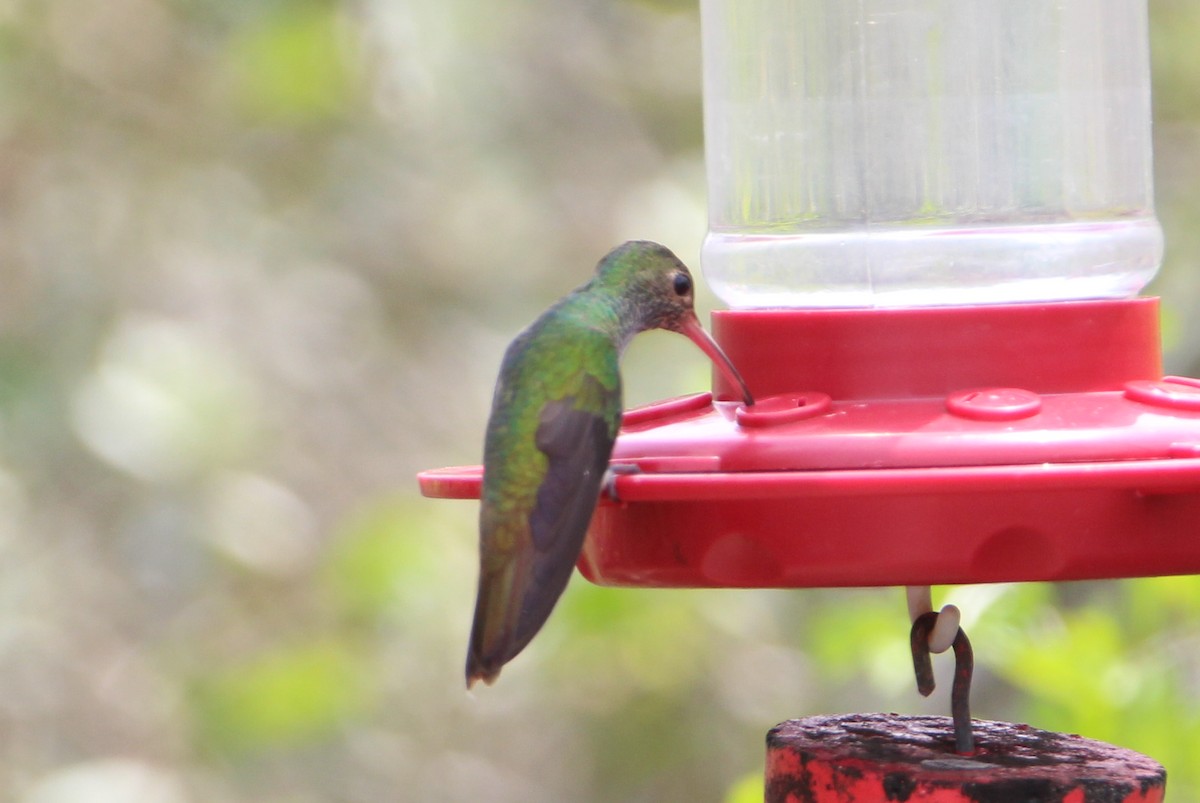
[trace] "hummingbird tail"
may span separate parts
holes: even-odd
[[[513,585],[524,586],[525,567],[518,563],[505,565],[499,572],[481,571],[479,590],[468,646],[466,664],[466,680],[468,691],[480,679],[487,685],[493,685],[503,667],[525,644],[514,644],[515,619],[519,616],[521,598],[511,591]]]
[[[468,654],[466,668],[466,686],[469,691],[475,683],[481,680],[488,686],[492,685],[499,676],[501,667],[487,667],[472,649]]]

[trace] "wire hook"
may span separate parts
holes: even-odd
[[[956,752],[961,755],[972,755],[975,751],[970,708],[970,688],[973,672],[973,653],[970,641],[960,626],[956,632],[952,642],[955,658],[955,670],[951,693],[951,709],[955,739]],[[931,610],[916,616],[910,632],[910,643],[918,691],[923,696],[929,696],[936,686],[931,661],[930,638],[940,614]]]

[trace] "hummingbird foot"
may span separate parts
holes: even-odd
[[[602,480],[602,494],[617,504],[621,501],[616,489],[616,481],[618,476],[636,474],[641,472],[640,466],[633,463],[616,463],[608,465]]]

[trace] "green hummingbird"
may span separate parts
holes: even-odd
[[[623,413],[619,357],[634,335],[657,327],[689,336],[741,389],[745,404],[753,405],[752,396],[732,363],[701,325],[693,309],[694,282],[687,268],[668,248],[650,241],[630,241],[612,250],[599,263],[592,279],[557,302],[514,339],[503,357],[485,438],[480,520],[480,577],[466,665],[467,688],[480,679],[491,685],[504,665],[524,648],[544,624],[566,586],[577,561],[597,502]]]

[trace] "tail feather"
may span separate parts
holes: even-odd
[[[527,569],[518,561],[512,561],[493,571],[482,569],[466,664],[466,680],[468,690],[480,679],[489,686],[496,680],[503,666],[521,650],[532,636],[519,642],[518,626],[527,584]]]
[[[466,663],[467,687],[471,688],[477,680],[482,680],[489,686],[495,681],[504,665],[517,656],[543,627],[566,588],[574,569],[574,562],[565,563],[531,551],[522,559],[512,560],[493,572],[482,572]]]

